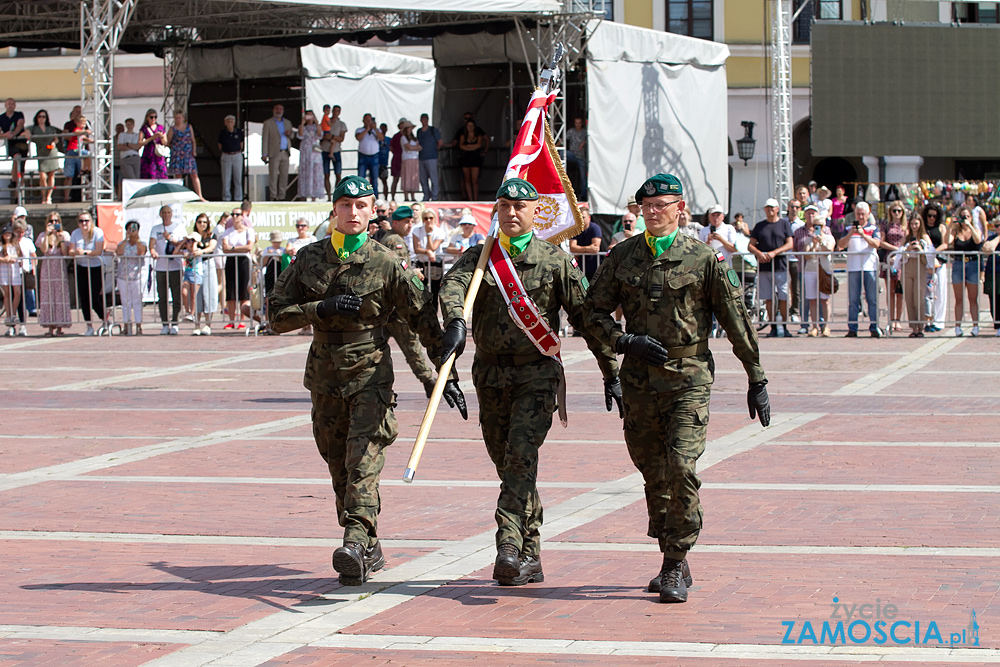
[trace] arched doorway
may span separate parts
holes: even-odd
[[[825,185],[833,191],[837,185],[859,181],[856,168],[846,159],[839,157],[830,157],[819,160],[814,167],[812,177],[818,184]]]
[[[793,175],[795,184],[803,184],[814,179],[818,184],[827,186],[832,190],[839,184],[858,181],[858,174],[867,174],[862,158],[858,156],[841,157],[837,156],[826,157],[813,155],[811,151],[811,117],[806,117],[793,127]]]

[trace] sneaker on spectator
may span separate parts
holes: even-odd
[[[961,326],[956,326],[955,329],[955,335],[956,337],[960,337],[964,335]]]
[[[202,334],[201,329],[197,327],[196,326],[192,332],[192,335],[197,336],[203,335]]]
[[[246,328],[246,325],[241,322],[241,323],[238,324],[236,328],[239,330],[242,330]]]
[[[234,323],[230,322],[223,327],[224,330],[228,330],[236,328],[235,327]]]
[[[169,335],[170,333],[170,329],[169,325],[165,324],[161,327],[160,335]]]
[[[1000,337],[1000,329],[997,329],[995,332],[995,337]]]
[[[800,319],[798,315],[793,313],[794,314],[791,314],[789,318],[791,322],[796,323],[800,322]]]
[[[878,327],[870,328],[870,336],[874,338],[882,338],[884,334]]]
[[[17,334],[18,336],[25,337],[27,336],[26,326],[22,324],[18,327]],[[974,336],[978,331],[978,326],[975,330]]]
[[[809,328],[804,323],[800,328],[798,332],[799,335],[807,335],[809,332]]]
[[[979,335],[979,328],[978,324],[977,324],[972,327],[971,332],[970,331],[971,336],[976,337]],[[24,328],[22,324],[21,330],[25,329]],[[19,332],[19,335],[26,335],[24,334],[20,334]]]
[[[207,336],[211,335],[212,331],[210,326],[209,325],[205,325],[201,330],[201,335],[206,336]]]
[[[781,337],[780,331],[779,330],[777,326],[773,325],[772,324],[770,332],[768,333],[766,337]]]
[[[170,325],[168,333],[170,334],[168,335],[178,335],[179,331],[177,326],[175,325]]]
[[[88,324],[86,330],[84,334],[84,336],[93,336],[96,334],[95,333],[91,325]]]
[[[856,338],[858,337],[858,334],[856,330],[849,330],[845,336],[845,337]]]
[[[784,337],[792,337],[792,335],[789,331],[786,326],[782,326],[781,329],[781,336]]]
[[[186,321],[190,322],[194,322],[194,315],[189,313],[184,315],[183,320]]]

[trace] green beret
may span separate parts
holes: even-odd
[[[641,204],[644,196],[673,195],[683,195],[683,188],[681,182],[674,176],[670,174],[658,174],[647,179],[635,194],[636,203]]]
[[[496,199],[505,199],[513,201],[526,200],[538,200],[539,196],[537,191],[533,185],[527,181],[523,179],[515,177],[507,180],[501,185],[496,194]]]
[[[413,212],[410,206],[399,206],[392,214],[391,219],[394,221],[402,220],[404,219],[413,217]]]
[[[374,195],[374,191],[370,183],[365,179],[355,175],[344,178],[336,188],[332,194],[332,201],[335,202],[342,197],[357,198]]]

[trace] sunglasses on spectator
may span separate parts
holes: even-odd
[[[296,228],[307,228],[307,225],[296,224]]]
[[[375,210],[379,213],[383,213],[387,212],[387,209],[383,208],[379,208]]]

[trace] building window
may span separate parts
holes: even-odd
[[[970,23],[993,24],[1000,23],[1000,3],[988,3],[952,2],[952,17],[954,22],[959,23]]]
[[[792,38],[793,44],[809,44],[812,20],[842,20],[842,0],[794,0],[792,14],[799,12],[792,25]]]
[[[713,8],[714,0],[666,0],[666,26],[667,32],[710,40],[714,39],[713,24]]]

